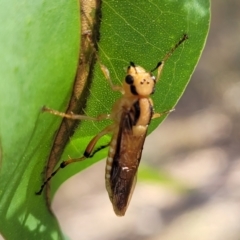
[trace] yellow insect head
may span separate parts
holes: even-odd
[[[145,98],[150,96],[154,91],[155,86],[156,82],[155,77],[150,73],[152,72],[148,72],[143,68],[139,66],[135,66],[134,62],[130,62],[130,66],[128,68],[124,83],[123,82],[123,87],[125,95],[130,96],[135,96],[139,98]]]

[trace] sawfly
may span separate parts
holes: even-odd
[[[105,128],[94,137],[88,144],[82,157],[74,159],[70,159],[63,161],[60,165],[45,181],[37,194],[41,194],[48,181],[61,169],[72,163],[82,161],[94,155],[99,149],[94,150],[94,148],[100,138],[108,133],[112,135],[109,145],[109,153],[106,161],[105,176],[105,184],[116,215],[120,216],[124,216],[130,201],[136,183],[138,167],[141,159],[142,151],[147,132],[151,119],[160,117],[164,114],[169,114],[172,110],[161,113],[154,113],[153,106],[153,102],[149,95],[154,93],[156,83],[158,82],[165,62],[172,54],[188,37],[186,33],[180,40],[166,55],[160,63],[151,71],[147,71],[143,68],[131,62],[127,70],[126,76],[121,87],[113,84],[108,70],[104,65],[100,63],[101,70],[109,83],[113,91],[121,91],[122,97],[116,101],[110,114],[102,114],[95,118],[83,115],[67,114],[45,107],[44,106],[43,111],[66,118],[78,120],[95,120],[99,121],[105,119],[110,119],[114,122]],[[152,72],[157,70],[157,77],[153,76]]]

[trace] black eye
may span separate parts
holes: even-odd
[[[131,75],[127,75],[125,79],[126,83],[130,85],[133,84],[134,80],[134,79]]]

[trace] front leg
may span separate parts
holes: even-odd
[[[122,93],[123,95],[124,93],[122,86],[116,85],[114,85],[110,77],[110,75],[109,71],[106,66],[105,66],[100,62],[99,62],[101,70],[103,73],[106,79],[109,83],[111,88],[112,88],[113,91],[118,91]]]

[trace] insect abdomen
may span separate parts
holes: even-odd
[[[123,111],[120,122],[118,132],[114,133],[110,146],[106,167],[106,187],[115,212],[118,216],[123,216],[125,213],[131,198],[131,196],[135,186],[137,175],[137,171],[141,157],[143,146],[147,131],[148,125],[152,116],[152,105],[148,98],[138,99],[138,100],[132,104],[131,108],[127,111]]]

